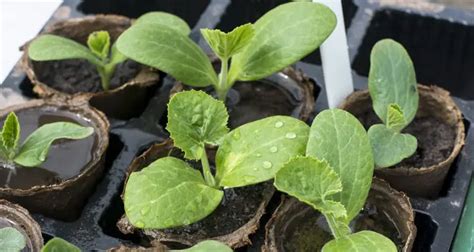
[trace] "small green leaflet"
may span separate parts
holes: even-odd
[[[41,250],[41,252],[82,252],[79,248],[63,239],[62,239],[58,237],[54,237],[46,243],[44,247]]]
[[[215,30],[207,29],[201,29],[201,33],[208,43],[216,55],[222,60],[226,60],[243,50],[248,44],[254,36],[254,30],[252,24],[249,23],[244,25],[237,27],[229,33],[226,33],[216,29]]]
[[[55,123],[45,124],[36,130],[30,135],[26,139],[20,149],[20,150],[13,160],[14,162],[26,167],[34,167],[44,162],[48,153],[50,147],[53,142],[58,139],[83,139],[93,134],[94,130],[92,127],[84,127],[73,123],[65,122],[57,122]]]
[[[186,22],[182,19],[177,16],[164,12],[148,12],[139,17],[134,23],[134,25],[141,25],[145,24],[149,26],[158,25],[162,25],[175,30],[186,36],[191,32],[191,30]]]
[[[417,148],[417,139],[413,136],[409,134],[402,134],[392,129],[388,128],[382,124],[378,124],[370,127],[368,133],[374,154],[375,163],[378,168],[383,168],[392,166],[398,163],[404,159],[414,154]]]
[[[207,186],[200,172],[192,168],[185,162],[179,159],[171,157],[166,157],[157,160],[139,172],[133,172],[130,176],[125,188],[124,201],[126,216],[133,225],[139,228],[167,228],[191,224],[202,219],[214,211],[221,201],[223,196],[223,192],[214,188]]]
[[[229,187],[239,187],[259,183],[273,178],[276,172],[287,162],[293,157],[299,155],[304,155],[309,131],[309,127],[303,122],[297,119],[287,116],[274,116],[245,124],[235,129],[226,135],[216,154],[216,163],[217,169],[216,180],[220,186]]]
[[[58,36],[54,35],[46,34],[47,35],[42,35],[36,39],[29,45],[28,50],[29,57],[33,60],[38,61],[62,60],[69,59],[84,59],[97,66],[101,66],[102,64],[101,60],[94,55],[88,48],[72,40]]]
[[[0,249],[3,251],[20,251],[26,246],[26,242],[25,238],[21,232],[16,229],[12,227],[6,227],[0,229]]]
[[[374,167],[374,161],[371,146],[366,131],[357,118],[345,111],[338,109],[331,109],[319,113],[314,120],[311,127],[307,148],[306,155],[314,157],[320,160],[326,160],[329,164],[340,177],[342,184],[343,191],[328,198],[341,203],[345,206],[347,213],[347,218],[345,222],[347,224],[357,215],[364,205],[370,188]]]
[[[396,104],[390,104],[387,109],[387,127],[396,131],[399,132],[406,126],[406,121],[404,117],[403,112],[400,107]]]
[[[360,231],[360,232],[352,234],[342,238],[332,240],[324,245],[322,252],[343,252],[347,251],[356,252],[398,252],[397,248],[391,240],[384,236],[375,232],[369,231]]]
[[[108,58],[110,47],[110,36],[108,32],[106,31],[95,31],[97,32],[92,32],[88,37],[87,44],[92,53],[94,53],[96,56],[104,61]]]
[[[343,205],[339,203],[328,199],[327,197],[334,194],[342,191],[342,183],[338,176],[326,161],[321,161],[311,157],[298,157],[291,160],[282,167],[276,174],[274,184],[277,189],[297,198],[301,201],[310,205],[317,210],[326,215],[332,215],[337,218],[346,218],[346,211]]]
[[[414,118],[418,109],[418,105],[419,99],[414,66],[408,53],[402,45],[390,39],[385,39],[376,43],[371,52],[369,79],[369,90],[373,105],[374,110],[380,119],[387,124],[387,108],[392,104],[397,104],[403,113],[405,120],[407,126]]]
[[[10,112],[7,117],[5,121],[1,132],[2,148],[3,152],[5,152],[4,155],[9,159],[13,158],[16,154],[18,142],[20,137],[20,127],[17,116],[12,112]]]
[[[171,250],[171,252],[179,252],[177,251],[184,252],[232,252],[232,249],[230,248],[226,245],[220,242],[212,240],[208,240],[200,242],[192,247],[187,249],[177,250]]]
[[[167,129],[170,133],[175,145],[185,153],[185,158],[199,160],[204,154],[205,144],[210,144],[217,145],[222,138],[227,134],[228,130],[227,126],[228,116],[224,103],[213,98],[204,92],[192,90],[178,93],[172,97],[168,104],[168,122]]]

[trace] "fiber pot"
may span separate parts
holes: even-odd
[[[103,91],[101,85],[99,76],[94,66],[85,60],[37,61],[30,60],[28,56],[28,43],[23,47],[24,53],[20,63],[34,86],[34,92],[41,97],[49,97],[54,95],[70,97],[81,97],[86,100],[90,100],[91,105],[104,112],[109,116],[121,119],[127,119],[135,115],[145,107],[153,85],[158,83],[159,77],[158,73],[145,66],[130,60],[125,61],[117,66],[108,91]],[[112,15],[98,15],[60,21],[46,28],[43,34],[53,34],[68,38],[85,45],[89,34],[95,31],[103,30],[108,31],[111,37],[111,43],[117,39],[119,35],[131,25],[131,19],[122,16]]]
[[[20,206],[9,202],[0,198],[0,228],[11,227],[15,228],[22,233],[25,238],[26,244],[25,251],[39,252],[43,246],[43,239],[40,227],[36,221],[31,217],[27,210]]]
[[[229,114],[229,128],[235,128],[246,123],[258,120],[267,117],[275,115],[288,115],[306,121],[309,117],[315,105],[315,99],[313,94],[314,84],[304,73],[291,67],[287,67],[282,71],[260,80],[254,81],[237,81],[229,91],[226,103]],[[177,81],[171,91],[172,94],[190,88]],[[209,93],[214,93],[213,89],[210,87],[204,90]]]
[[[301,202],[294,198],[289,198],[285,196],[277,209],[273,214],[266,226],[266,239],[262,250],[266,252],[302,251],[320,251],[324,244],[333,239],[328,226],[323,216],[317,211],[307,204]],[[399,192],[390,187],[385,181],[374,178],[365,206],[359,215],[352,221],[350,225],[354,232],[365,230],[372,230],[383,234],[391,239],[397,246],[399,251],[407,252],[411,250],[416,234],[416,227],[414,223],[414,214],[409,200],[404,193]]]
[[[461,112],[446,90],[435,86],[418,85],[419,97],[419,107],[415,119],[401,132],[413,134],[418,139],[418,148],[415,154],[393,167],[375,170],[375,175],[389,182],[391,186],[412,196],[433,198],[438,196],[450,168],[464,144],[465,130]],[[367,129],[375,123],[381,123],[373,111],[371,99],[368,90],[353,92],[343,103],[340,107],[358,117]]]
[[[0,124],[2,124],[9,112],[14,111],[18,116],[21,127],[21,142],[30,134],[40,126],[46,123],[61,121],[73,122],[85,126],[94,127],[94,134],[84,139],[78,140],[56,140],[51,147],[45,162],[37,167],[27,168],[18,166],[13,170],[0,166],[0,198],[20,204],[31,212],[40,213],[51,217],[69,221],[78,217],[89,194],[93,192],[96,182],[100,179],[104,169],[105,153],[109,143],[109,124],[104,114],[90,107],[81,100],[74,100],[64,101],[57,99],[51,100],[34,100],[15,106],[0,110]]]
[[[179,228],[165,229],[160,230],[154,229],[138,229],[132,226],[124,214],[122,218],[117,224],[120,231],[125,234],[130,234],[135,233],[155,243],[161,243],[171,248],[180,248],[192,246],[201,241],[211,239],[220,241],[233,248],[238,248],[250,244],[249,235],[253,234],[258,228],[260,219],[264,213],[266,206],[273,195],[274,191],[273,185],[268,182],[252,186],[230,189],[226,189],[223,200],[214,212],[204,219],[196,223]],[[138,171],[147,166],[159,158],[167,156],[183,157],[181,151],[174,147],[171,141],[166,141],[163,143],[154,145],[143,154],[135,159],[130,166],[127,172],[127,181],[131,172]],[[214,164],[214,150],[208,150],[210,166]]]

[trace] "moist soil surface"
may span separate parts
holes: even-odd
[[[102,91],[101,81],[95,66],[87,61],[85,60],[62,60],[59,61],[33,62],[34,68],[40,81],[57,90],[69,94],[74,94],[80,92],[89,92],[94,93]],[[114,89],[124,84],[134,78],[140,70],[140,64],[130,60],[128,60],[117,65],[114,75],[110,82],[110,90]]]
[[[97,146],[95,133],[85,139],[77,140],[70,140],[62,139],[55,141],[51,146],[46,161],[37,167],[27,168],[15,164],[15,169],[7,168],[7,165],[0,163],[0,187],[7,187],[21,189],[28,189],[34,186],[55,184],[79,175],[82,171],[92,159],[94,150]],[[86,120],[78,115],[68,111],[50,107],[43,107],[39,108],[32,108],[21,110],[16,112],[21,126],[21,135],[19,143],[23,143],[27,136],[44,124],[55,122],[70,122],[86,126],[91,126]],[[5,118],[0,118],[0,125],[3,125]]]
[[[276,234],[279,238],[280,243],[275,245],[285,251],[290,252],[294,251],[307,252],[321,251],[324,244],[333,239],[329,228],[324,217],[317,211],[301,202],[297,202],[301,210],[286,219],[285,225],[281,227],[280,235]],[[368,203],[360,213],[350,224],[351,228],[354,232],[365,230],[371,230],[384,235],[392,240],[396,245],[400,252],[404,246],[399,233],[395,225],[391,220],[386,213],[378,211],[375,205]]]
[[[441,121],[434,117],[416,117],[406,128],[402,130],[402,133],[408,133],[416,137],[418,141],[418,147],[415,153],[411,157],[404,159],[402,162],[390,168],[417,168],[428,167],[439,163],[447,159],[451,153],[454,147],[456,135],[455,128]],[[357,116],[367,130],[372,125],[379,123],[382,123],[372,110],[371,111]]]

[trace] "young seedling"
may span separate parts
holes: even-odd
[[[191,224],[204,218],[213,212],[223,199],[223,188],[240,187],[259,183],[273,178],[275,173],[293,156],[304,154],[309,128],[304,122],[287,116],[274,116],[243,125],[229,132],[227,126],[228,114],[223,102],[215,99],[201,91],[184,91],[173,96],[168,105],[168,123],[167,127],[175,146],[182,150],[186,159],[193,160],[201,160],[202,172],[191,167],[186,161],[173,157],[160,158],[140,171],[131,173],[125,188],[124,201],[126,216],[135,227],[147,229],[162,229]],[[219,146],[215,157],[216,175],[212,173],[206,150],[207,144]]]
[[[25,238],[21,232],[16,229],[12,227],[6,227],[0,229],[0,247],[2,251],[10,251],[15,252],[20,251],[25,248],[26,244],[26,242]]]
[[[218,30],[202,29],[201,32],[211,48],[220,60],[221,66],[219,75],[217,75],[208,57],[198,45],[190,39],[187,35],[172,27],[156,24],[136,24],[122,34],[117,41],[117,47],[126,56],[136,61],[159,69],[169,74],[181,82],[194,87],[204,87],[212,85],[218,94],[219,99],[225,100],[228,91],[236,81],[249,81],[261,79],[274,73],[294,63],[316,49],[332,32],[336,23],[336,18],[333,12],[327,7],[321,4],[302,2],[294,2],[281,5],[268,12],[253,24],[244,24],[227,33]]]
[[[110,81],[114,74],[117,65],[127,59],[123,54],[118,51],[115,43],[111,46],[110,34],[106,31],[97,31],[90,34],[87,41],[87,47],[70,39],[51,34],[42,35],[33,41],[28,48],[28,53],[30,58],[35,61],[44,61],[74,59],[82,59],[86,60],[95,66],[101,79],[102,88],[106,91],[110,89]],[[136,24],[145,24],[150,25],[159,24],[173,27],[182,31],[189,33],[190,29],[184,21],[173,15],[161,12],[152,12],[135,21]]]
[[[415,117],[418,107],[419,98],[414,67],[409,55],[402,45],[390,39],[385,39],[378,42],[371,51],[371,63],[369,77],[369,90],[373,105],[374,111],[383,123],[371,126],[368,133],[373,149],[376,167],[381,168],[392,166],[398,163],[404,159],[413,155],[417,148],[417,140],[413,135],[400,133]]]
[[[39,165],[45,161],[50,147],[53,142],[58,139],[72,139],[76,140],[85,138],[91,135],[95,130],[91,127],[84,127],[73,123],[65,122],[57,122],[43,125],[37,129],[26,138],[23,144],[19,145],[20,133],[20,125],[17,117],[15,113],[11,112],[7,117],[2,128],[0,136],[0,162],[5,167],[14,169],[14,163],[15,163],[24,167],[34,167]]]
[[[274,183],[277,189],[290,195],[309,205],[324,215],[335,239],[324,245],[322,252],[351,251],[379,251],[396,252],[397,248],[391,240],[382,235],[372,231],[362,231],[352,234],[349,224],[364,206],[371,184],[374,167],[374,161],[370,143],[366,131],[357,119],[347,112],[337,109],[323,111],[315,118],[310,130],[308,144],[305,157],[297,157],[292,159],[281,168],[276,174]]]

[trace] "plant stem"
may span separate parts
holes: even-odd
[[[217,87],[216,88],[217,93],[220,100],[225,101],[227,96],[228,90],[227,84],[228,64],[228,59],[226,58],[222,58],[221,61],[221,68],[219,76],[219,82]]]
[[[338,225],[336,220],[333,216],[329,214],[328,215],[324,214],[325,217],[331,230],[332,234],[336,240],[343,237],[347,235],[347,230],[341,230],[340,226]]]
[[[105,64],[102,66],[97,66],[97,69],[100,77],[103,90],[105,91],[109,90],[110,86],[110,80],[115,70],[116,65],[114,64]]]
[[[206,151],[204,150],[203,156],[201,157],[201,161],[204,177],[206,182],[209,186],[214,187],[216,186],[216,183],[214,177],[211,172],[210,168]]]

